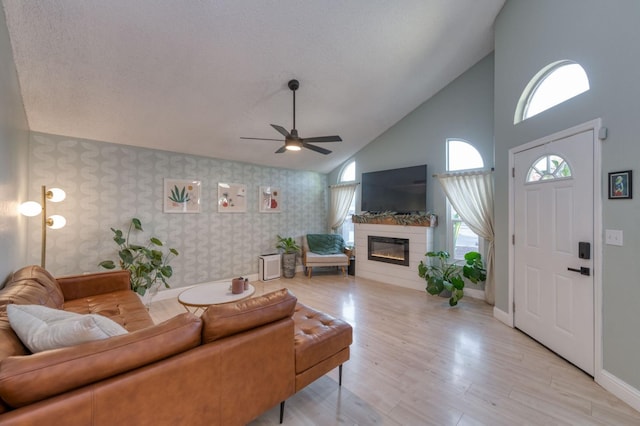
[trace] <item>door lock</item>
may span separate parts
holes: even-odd
[[[580,267],[580,269],[572,268],[568,267],[570,268],[567,268],[569,271],[578,272],[582,275],[586,276],[590,276],[590,268],[588,267]]]

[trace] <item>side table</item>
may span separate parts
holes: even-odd
[[[231,293],[231,281],[227,282],[203,283],[183,291],[178,296],[178,302],[182,304],[188,312],[197,313],[200,311],[204,312],[210,305],[230,303],[251,297],[255,292],[255,287],[250,283],[248,289],[238,294]]]

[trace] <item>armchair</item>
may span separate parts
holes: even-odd
[[[335,234],[308,234],[303,236],[302,241],[302,262],[306,273],[311,279],[313,267],[322,267],[335,266],[341,268],[342,272],[346,276],[348,266],[350,261],[348,256],[345,252],[345,244],[341,235]]]

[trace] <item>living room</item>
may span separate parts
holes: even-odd
[[[607,172],[633,169],[640,149],[633,139],[637,132],[638,68],[638,6],[634,0],[539,2],[507,1],[494,22],[494,50],[477,58],[474,65],[381,134],[373,136],[365,147],[325,172],[271,166],[175,152],[118,144],[113,140],[92,140],[34,130],[25,113],[6,22],[0,24],[0,86],[3,112],[0,125],[0,233],[0,277],[5,278],[21,266],[39,263],[40,228],[37,220],[24,218],[15,213],[17,204],[38,197],[41,184],[67,190],[67,200],[52,206],[52,213],[65,215],[69,226],[49,233],[47,267],[56,276],[99,270],[97,264],[115,253],[110,227],[122,227],[136,214],[148,230],[181,250],[174,262],[175,275],[171,281],[172,288],[257,272],[257,255],[273,252],[278,233],[298,237],[306,233],[327,232],[328,186],[337,182],[342,165],[355,159],[358,179],[362,172],[427,163],[429,173],[444,173],[445,139],[454,137],[472,141],[487,165],[495,167],[495,316],[503,319],[512,315],[510,280],[510,149],[597,118],[610,130],[602,143],[601,176],[601,220],[595,228],[625,230],[624,245],[632,249],[601,244],[599,265],[601,302],[600,365],[596,367],[596,381],[629,404],[640,408],[640,377],[634,362],[640,354],[640,343],[634,337],[640,321],[636,305],[640,299],[633,250],[640,240],[633,218],[638,211],[638,199],[607,200]],[[572,59],[586,68],[591,84],[590,91],[514,126],[515,106],[526,85],[545,66],[559,59]],[[202,212],[194,215],[169,215],[162,212],[161,187],[163,178],[193,178],[202,181]],[[216,201],[218,182],[243,183],[247,188],[247,213],[218,213]],[[258,188],[266,184],[282,189],[283,210],[277,214],[261,214],[257,208]],[[428,208],[443,217],[447,201],[434,179],[428,179]],[[436,247],[446,242],[446,226],[437,226],[433,237]],[[304,105],[304,76],[298,76],[302,83],[297,101]],[[280,92],[288,109],[290,100],[286,88]],[[262,122],[266,136],[273,130]],[[243,132],[235,136],[262,136]]]

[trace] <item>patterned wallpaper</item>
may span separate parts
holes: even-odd
[[[155,236],[180,252],[180,256],[172,260],[174,275],[170,282],[172,288],[258,272],[258,255],[275,252],[276,235],[292,236],[299,240],[302,234],[327,231],[327,176],[319,173],[273,168],[250,164],[94,141],[74,139],[48,134],[32,133],[30,138],[29,199],[39,200],[41,185],[63,188],[68,196],[62,203],[47,203],[48,215],[61,214],[68,220],[65,228],[47,231],[47,269],[57,276],[101,270],[97,263],[109,259],[116,260],[116,245],[112,238],[111,226],[125,231],[132,217],[138,217],[142,222],[145,238]],[[201,212],[185,214],[163,213],[163,178],[194,179],[202,181]],[[217,186],[218,182],[245,184],[247,189],[247,213],[217,213]],[[283,210],[279,213],[260,213],[258,206],[259,186],[275,186],[281,189],[280,201]],[[29,218],[28,245],[28,262],[40,264],[40,217]]]

